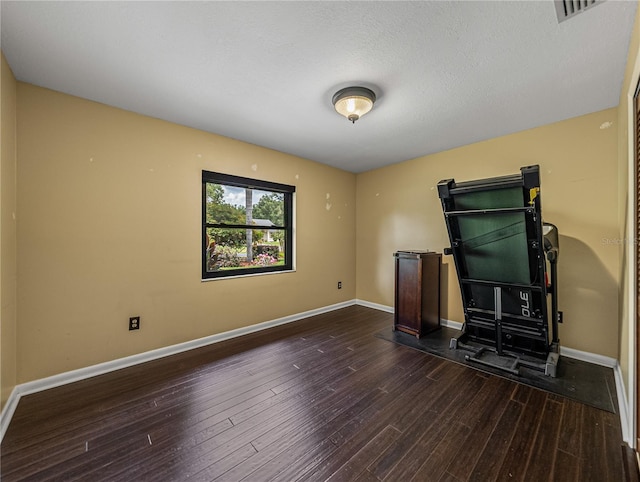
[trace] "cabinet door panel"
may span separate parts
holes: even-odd
[[[396,260],[395,265],[395,304],[394,329],[415,335],[419,337],[440,327],[440,289],[439,284],[441,257],[439,253],[398,252],[394,255]]]
[[[399,258],[397,265],[397,324],[410,328],[418,332],[420,328],[421,312],[419,260],[417,259],[411,259]]]

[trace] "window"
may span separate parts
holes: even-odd
[[[293,248],[293,195],[296,187],[276,183],[211,172],[202,171],[202,207],[203,229],[202,275],[203,279],[292,270]]]

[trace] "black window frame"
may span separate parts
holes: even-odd
[[[293,209],[295,186],[215,172],[202,170],[202,279],[205,280],[236,277],[249,275],[279,272],[293,271]],[[207,203],[206,187],[209,183],[244,188],[256,189],[278,193],[284,195],[284,226],[271,226],[270,229],[285,230],[285,237],[284,264],[264,267],[239,268],[230,270],[207,271],[207,228],[214,228],[264,230],[264,226],[241,224],[207,223],[206,207]]]

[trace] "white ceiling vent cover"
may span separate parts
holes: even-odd
[[[600,4],[603,0],[554,0],[559,23],[575,16],[596,5]]]

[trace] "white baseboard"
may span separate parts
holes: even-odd
[[[614,372],[616,391],[618,402],[618,407],[621,425],[623,441],[627,443],[632,448],[631,422],[627,397],[621,367],[617,361],[614,368]]]
[[[379,304],[363,300],[356,299],[355,304],[371,308],[390,313],[394,313],[395,309],[391,306]],[[462,327],[462,323],[454,321],[441,318],[441,324],[444,326],[460,330]]]
[[[18,405],[20,398],[18,387],[14,387],[4,406],[0,415],[0,442],[1,442],[12,418]]]
[[[394,308],[390,306],[375,303],[363,300],[356,299],[355,302],[358,305],[367,307],[381,311],[383,311],[389,313],[394,313]]]
[[[233,338],[285,324],[350,306],[356,305],[355,299],[268,321],[193,340],[94,365],[70,371],[18,385],[13,390],[0,415],[0,442],[2,441],[21,396],[27,395],[121,369],[216,343]]]
[[[441,318],[441,325],[458,330],[462,330],[463,323],[451,320]]]
[[[610,357],[561,346],[560,349],[560,354],[563,356],[587,362],[594,364],[611,368],[615,368],[618,364],[617,359]]]

